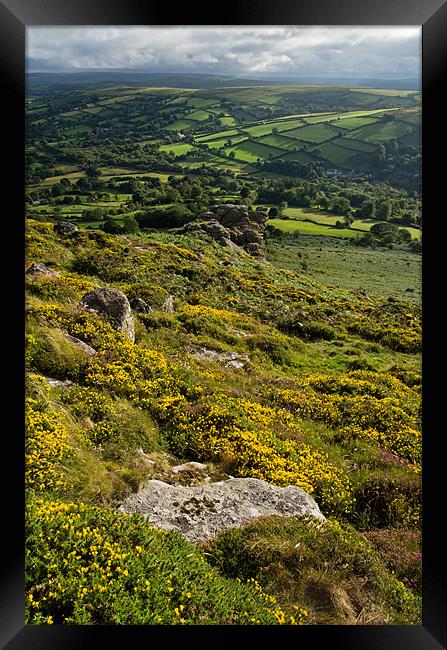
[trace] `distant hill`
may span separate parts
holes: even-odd
[[[229,86],[251,86],[297,84],[307,84],[326,85],[341,84],[347,86],[359,86],[416,90],[420,90],[420,83],[418,79],[375,79],[351,78],[326,78],[318,77],[298,78],[294,77],[256,78],[251,78],[193,73],[188,74],[168,73],[152,73],[121,71],[106,72],[102,71],[87,71],[89,72],[43,73],[32,72],[27,74],[27,81],[29,86],[38,85],[78,85],[95,86],[106,84],[122,84],[139,86],[197,88],[215,88]]]

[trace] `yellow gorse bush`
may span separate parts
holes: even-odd
[[[226,581],[216,569],[207,564],[202,554],[179,536],[154,529],[141,518],[107,510],[100,510],[82,503],[64,503],[36,498],[29,506],[26,521],[32,538],[27,549],[27,562],[36,575],[27,586],[26,613],[27,624],[70,623],[80,624],[93,623],[187,624],[214,623],[273,624],[299,624],[305,619],[305,611],[298,608],[293,618],[286,614],[278,605],[275,598],[267,594],[256,581]]]
[[[364,437],[378,444],[386,450],[408,460],[412,463],[420,463],[421,451],[421,440],[419,408],[419,394],[388,373],[362,372],[354,372],[335,377],[324,375],[312,375],[306,378],[298,389],[278,389],[274,392],[273,399],[303,417],[321,421],[338,430],[340,439]]]
[[[60,490],[65,484],[59,465],[70,452],[70,447],[68,433],[54,414],[44,411],[42,405],[36,400],[32,398],[27,398],[25,412],[26,453],[25,457],[26,465],[26,481],[28,486],[34,490],[39,491]]]
[[[43,316],[53,324],[67,330],[72,336],[76,336],[94,346],[98,353],[93,359],[87,368],[85,380],[88,385],[99,388],[105,388],[117,394],[124,395],[144,406],[153,398],[163,393],[176,392],[176,380],[173,374],[174,368],[162,353],[147,347],[135,345],[123,335],[113,330],[110,324],[93,314],[72,312],[67,308],[54,305],[37,306],[33,307],[34,312]]]
[[[300,431],[291,414],[279,409],[273,409],[247,400],[220,396],[217,402],[197,404],[189,407],[182,404],[179,409],[175,403],[168,415],[171,445],[181,453],[189,452],[204,460],[225,460],[231,463],[231,473],[244,477],[254,477],[281,486],[296,485],[313,494],[322,508],[328,512],[349,510],[352,504],[352,490],[349,479],[342,469],[332,464],[326,454],[300,441]]]

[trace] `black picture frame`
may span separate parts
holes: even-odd
[[[3,366],[8,378],[2,413],[12,415],[12,426],[3,426],[3,555],[1,564],[0,623],[0,645],[10,650],[64,648],[91,648],[112,641],[123,645],[179,642],[187,646],[198,643],[211,643],[213,648],[257,643],[261,640],[267,643],[317,644],[322,647],[362,650],[381,650],[401,648],[408,650],[436,650],[447,647],[446,553],[443,533],[437,529],[442,524],[443,512],[440,503],[443,485],[439,479],[444,472],[442,405],[442,381],[433,379],[442,376],[442,339],[443,320],[438,313],[438,302],[443,302],[435,287],[435,279],[442,270],[438,261],[443,260],[442,239],[431,225],[444,207],[444,164],[436,160],[445,130],[442,97],[447,67],[447,4],[437,0],[375,0],[371,2],[356,0],[314,0],[304,3],[281,0],[266,2],[252,0],[215,7],[215,15],[206,7],[156,3],[146,0],[5,0],[0,3],[0,38],[4,118],[3,135],[12,134],[11,145],[3,149],[7,164],[2,176],[5,182],[2,200],[4,222],[3,239],[14,253],[4,276],[8,312],[15,303],[18,315],[23,313],[24,210],[25,92],[25,31],[27,26],[40,25],[349,25],[422,25],[423,167],[422,173],[423,211],[427,217],[423,243],[423,399],[424,462],[423,483],[423,622],[421,626],[318,626],[245,628],[239,626],[190,628],[131,626],[25,626],[24,621],[24,471],[23,404],[24,371],[17,357],[23,350],[23,329],[14,326],[11,317],[5,318],[4,346],[15,353],[12,362]]]

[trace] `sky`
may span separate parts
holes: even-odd
[[[351,26],[347,27],[301,26],[245,27],[212,26],[208,27],[180,26],[155,27],[73,26],[67,27],[27,27],[27,72],[79,72],[89,70],[109,71],[120,70],[155,72],[222,74],[236,76],[273,78],[332,77],[380,78],[387,79],[418,78],[420,73],[420,52],[421,28],[412,26],[393,27]]]

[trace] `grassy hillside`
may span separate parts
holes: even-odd
[[[368,623],[420,624],[420,386],[421,314],[417,296],[404,291],[400,268],[393,267],[391,256],[400,252],[371,249],[353,258],[351,269],[336,244],[313,240],[298,250],[294,241],[269,239],[267,263],[223,248],[208,238],[159,230],[115,235],[88,228],[65,237],[56,236],[51,221],[27,221],[27,265],[39,261],[59,274],[27,278],[26,362],[27,366],[27,623],[233,624]],[[171,466],[187,460],[208,462],[217,475],[260,478],[276,485],[298,485],[314,496],[328,522],[317,525],[307,520],[263,520],[241,530],[225,533],[206,545],[194,547],[176,534],[157,531],[139,518],[116,513],[115,507],[148,478],[165,479]],[[154,308],[151,314],[134,313],[136,340],[132,343],[96,314],[83,311],[78,303],[87,290],[103,286],[117,287],[130,298],[142,298]],[[193,351],[200,347],[248,355],[247,366],[238,370],[195,358]],[[360,290],[349,279],[357,266],[364,277],[379,271],[388,275],[386,290],[372,280]],[[402,252],[402,265],[411,260],[405,285],[419,291],[416,255]],[[97,354],[88,358],[73,344],[67,333],[95,348]],[[163,303],[170,294],[174,297],[174,313],[165,313]],[[47,377],[70,382],[50,387]],[[400,549],[398,557],[391,552],[396,538]],[[325,278],[325,263],[334,273]],[[195,102],[194,111],[208,108]],[[214,90],[208,98],[221,98]]]

